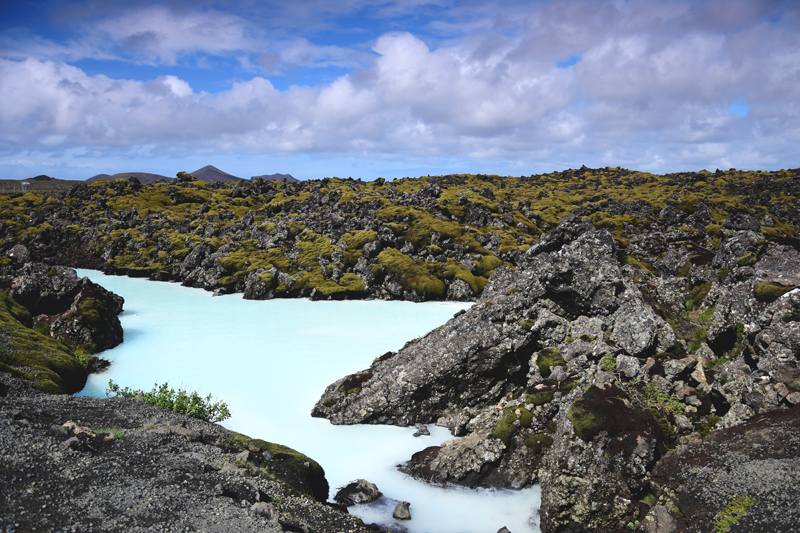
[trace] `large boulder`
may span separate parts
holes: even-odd
[[[28,263],[14,273],[10,281],[9,295],[22,305],[35,317],[38,328],[47,330],[52,337],[65,342],[76,348],[91,353],[102,351],[118,345],[123,341],[123,332],[118,316],[123,309],[124,299],[86,278],[79,278],[73,268],[33,263]]]

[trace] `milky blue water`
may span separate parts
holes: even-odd
[[[521,491],[446,489],[431,487],[397,472],[396,465],[409,459],[414,452],[452,438],[447,430],[430,425],[431,437],[413,438],[414,429],[385,426],[332,426],[327,420],[312,418],[309,413],[326,386],[345,375],[367,368],[373,359],[441,325],[468,304],[367,301],[317,302],[301,299],[261,301],[245,301],[240,294],[214,297],[206,291],[139,279],[103,275],[97,271],[79,270],[79,276],[86,276],[125,298],[125,309],[120,317],[124,330],[124,343],[101,354],[113,363],[107,372],[91,376],[82,394],[103,397],[109,378],[124,386],[149,390],[156,382],[212,394],[228,402],[233,416],[221,425],[250,436],[290,446],[317,460],[324,467],[333,497],[336,488],[360,477],[376,483],[387,499],[411,501],[412,520],[401,523],[411,533],[493,533],[505,525],[512,533],[539,532],[530,519],[539,504],[538,486]],[[393,503],[369,507],[350,507],[351,512],[371,522],[392,524]]]

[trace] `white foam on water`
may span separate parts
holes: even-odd
[[[521,491],[432,487],[397,472],[396,465],[408,460],[413,453],[451,438],[447,429],[429,426],[432,436],[413,438],[414,429],[379,425],[334,426],[326,420],[312,418],[309,413],[327,385],[348,374],[368,368],[375,357],[401,348],[404,343],[441,325],[470,304],[369,301],[315,302],[303,299],[246,301],[241,294],[214,297],[208,292],[175,284],[104,275],[96,271],[78,270],[80,276],[86,276],[125,298],[125,310],[120,317],[124,330],[124,343],[101,355],[113,362],[107,372],[91,376],[82,394],[103,397],[109,379],[133,388],[150,390],[156,382],[212,394],[227,401],[233,416],[221,425],[250,436],[290,446],[318,461],[324,467],[333,495],[336,489],[360,477],[375,483],[386,497],[380,505],[350,507],[350,511],[371,523],[393,524],[414,533],[491,533],[505,526],[513,533],[538,533],[535,514],[540,502],[538,486]],[[391,517],[394,501],[410,501],[412,521],[396,522]]]

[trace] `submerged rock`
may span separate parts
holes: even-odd
[[[410,507],[410,503],[406,501],[400,501],[396,506],[393,512],[393,518],[399,520],[411,520]]]

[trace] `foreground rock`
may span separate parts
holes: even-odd
[[[7,288],[7,294],[27,309],[34,318],[37,328],[47,332],[53,337],[87,353],[95,353],[118,346],[123,341],[123,332],[118,316],[123,311],[124,299],[86,278],[79,278],[73,268],[35,263],[26,263],[12,268],[6,267],[0,280]],[[18,246],[15,251],[19,255],[22,247]]]
[[[521,488],[539,481],[542,490],[541,531],[622,531],[647,517],[649,526],[704,528],[668,509],[691,509],[677,473],[689,465],[667,453],[672,448],[695,450],[710,431],[709,443],[717,442],[713,428],[739,428],[756,414],[795,413],[800,397],[800,291],[773,280],[791,280],[800,267],[795,249],[775,245],[734,263],[753,263],[730,279],[723,277],[731,256],[748,254],[748,243],[761,241],[743,232],[730,231],[716,256],[698,268],[686,258],[687,278],[658,274],[633,266],[618,249],[610,233],[572,215],[519,258],[520,270],[497,269],[476,305],[429,334],[377,359],[369,369],[344,377],[328,387],[311,413],[338,424],[379,423],[407,425],[436,422],[462,437],[416,453],[400,470],[429,483]],[[770,499],[770,510],[786,498],[800,498],[793,476],[773,475],[768,495],[756,485],[758,476],[743,476],[736,490]],[[737,460],[736,449],[757,437],[747,437],[731,447],[731,454],[706,463],[708,479],[721,477]],[[770,438],[771,453],[786,459],[781,472],[793,466],[799,455],[792,441]],[[724,512],[731,491],[713,492],[700,497],[709,514]],[[773,432],[792,431],[792,415],[774,415],[781,421]],[[791,524],[789,518],[775,517],[768,524]]]
[[[358,479],[339,489],[333,499],[341,505],[348,506],[359,504],[367,504],[377,501],[382,495],[377,486],[369,481],[362,479]]]
[[[135,400],[93,398],[38,394],[5,373],[0,373],[0,455],[3,474],[0,478],[0,529],[11,531],[183,531],[252,532],[311,531],[333,533],[342,531],[369,532],[361,521],[323,503],[329,494],[322,468],[311,459],[289,448],[236,434],[216,425],[164,411]]]

